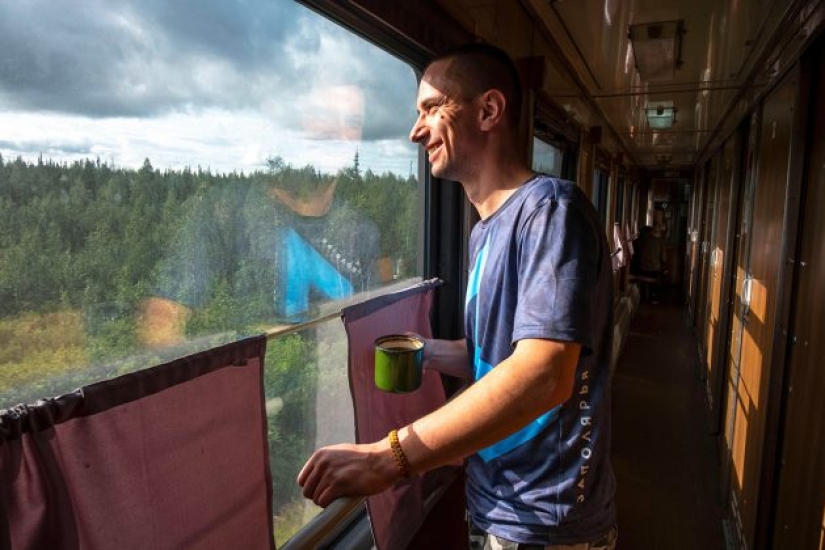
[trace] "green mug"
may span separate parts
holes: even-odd
[[[387,335],[379,338],[375,341],[375,355],[374,378],[376,387],[381,390],[393,393],[405,393],[417,390],[421,386],[425,342],[419,337],[407,335]]]

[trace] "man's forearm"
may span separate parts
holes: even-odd
[[[426,471],[462,458],[493,444],[520,429],[542,414],[567,400],[572,392],[580,345],[533,340],[521,342],[513,355],[440,409],[399,430],[401,445],[415,473]]]
[[[567,400],[572,392],[580,346],[544,340],[526,340],[519,342],[513,355],[441,408],[398,431],[401,449],[409,464],[409,473],[416,474],[457,461],[500,440],[521,428],[540,415]],[[321,506],[326,506],[336,498],[347,495],[368,495],[383,491],[402,477],[388,437],[374,443],[358,445],[344,444],[322,448],[313,454],[300,472],[297,480],[305,495]],[[444,348],[432,350],[443,360],[460,357],[459,348],[455,342],[437,341],[444,343]]]

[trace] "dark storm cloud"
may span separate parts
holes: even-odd
[[[306,91],[307,83],[316,80],[318,69],[337,70],[363,87],[368,92],[365,139],[380,139],[405,133],[408,119],[397,115],[414,109],[411,71],[407,68],[387,67],[386,56],[360,44],[341,51],[342,59],[316,59],[326,37],[344,36],[333,24],[317,25],[306,9],[289,0],[232,1],[216,0],[87,0],[81,3],[68,0],[30,0],[0,3],[0,109],[27,112],[47,111],[92,117],[151,117],[167,113],[217,107],[228,109],[258,109],[263,105],[286,126],[296,128],[300,125],[293,112],[292,101]],[[367,58],[350,67],[347,54]]]
[[[278,55],[278,44],[283,41],[285,23],[297,7],[291,2],[263,2],[252,12],[232,11],[236,4],[224,2],[104,1],[78,3],[66,1],[35,0],[0,4],[0,85],[12,108],[49,110],[93,116],[147,116],[188,104],[203,106],[219,103],[226,104],[238,75],[228,74],[233,80],[206,87],[199,77],[205,63],[223,63],[243,73],[262,69],[277,74],[282,56]],[[241,105],[245,99],[240,97],[234,100]]]

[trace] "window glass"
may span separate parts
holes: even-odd
[[[591,199],[603,223],[607,224],[608,202],[608,177],[607,173],[599,169],[594,170],[593,183],[593,193]]]
[[[624,213],[625,203],[625,176],[620,174],[618,178],[614,216],[614,221],[620,223],[620,224],[624,222],[625,212]]]
[[[541,172],[556,177],[562,177],[562,168],[563,154],[561,150],[535,137],[533,139],[533,154],[532,169],[537,172]]]
[[[304,503],[294,480],[310,449],[319,445],[354,438],[346,372],[346,343],[337,312],[344,305],[420,280],[418,152],[406,137],[414,121],[417,80],[410,66],[294,2],[221,3],[93,1],[82,9],[36,0],[0,5],[0,409],[64,393],[80,386],[263,331],[279,335],[269,341],[265,381],[275,490],[278,541],[282,541],[318,510]]]

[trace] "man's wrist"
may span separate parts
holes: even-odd
[[[391,430],[388,435],[388,439],[393,456],[399,473],[403,478],[407,478],[411,476],[411,466],[400,442],[397,430]]]
[[[374,457],[373,462],[373,468],[375,473],[381,478],[385,479],[389,485],[393,485],[403,478],[399,469],[389,439],[389,435],[381,440],[379,440],[372,444],[373,448],[372,452]]]

